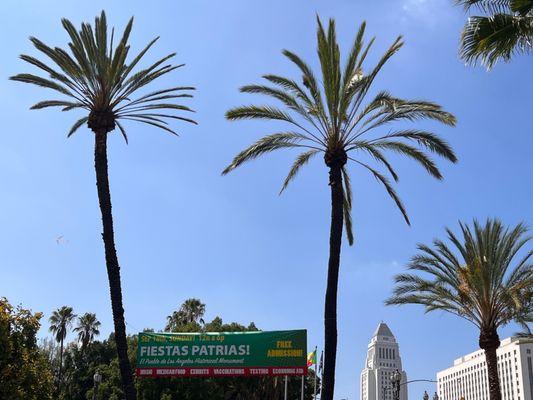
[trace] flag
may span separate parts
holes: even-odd
[[[317,363],[316,347],[315,350],[309,353],[307,357],[307,367],[318,364]]]
[[[321,354],[320,361],[318,371],[319,373],[322,372],[323,368],[323,350]]]

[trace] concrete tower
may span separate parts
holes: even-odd
[[[407,376],[405,371],[403,371],[399,350],[399,346],[394,336],[388,326],[382,321],[376,330],[368,346],[368,350],[365,367],[361,374],[360,400],[393,400],[393,393],[391,381],[391,377],[396,370],[400,371],[401,377],[401,382],[407,382]],[[407,385],[402,385],[400,391],[400,400],[407,400]]]

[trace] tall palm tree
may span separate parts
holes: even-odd
[[[50,324],[49,331],[54,334],[55,339],[60,345],[60,358],[58,378],[58,388],[61,384],[62,378],[63,356],[64,340],[73,321],[76,316],[73,312],[73,307],[64,306],[53,312],[49,319]]]
[[[457,4],[463,5],[467,11],[474,9],[484,14],[469,17],[462,33],[460,55],[466,62],[474,64],[479,60],[490,70],[498,60],[508,61],[516,54],[530,53],[533,48],[533,0],[456,0]]]
[[[514,320],[523,320],[524,313],[531,304],[533,281],[533,265],[530,260],[533,254],[533,250],[524,248],[532,240],[527,234],[528,230],[524,225],[520,224],[511,229],[505,228],[499,220],[487,220],[483,226],[475,220],[472,227],[460,222],[461,235],[454,234],[450,229],[446,230],[451,246],[440,240],[434,240],[433,247],[418,245],[420,253],[413,257],[408,267],[413,273],[400,274],[396,278],[397,285],[392,296],[386,303],[390,305],[417,304],[425,306],[425,311],[443,310],[472,322],[479,330],[479,347],[485,351],[488,374],[490,400],[501,400],[501,394],[497,367],[498,363],[496,351],[500,344],[498,333],[499,328]],[[526,253],[522,256],[518,256],[521,250]]]
[[[293,52],[284,49],[283,53],[301,72],[301,84],[290,78],[270,74],[262,76],[270,85],[263,84],[243,86],[241,92],[270,96],[283,104],[285,109],[269,105],[254,105],[238,107],[227,111],[228,120],[263,119],[285,122],[290,126],[289,130],[265,136],[236,156],[233,161],[222,173],[226,174],[245,162],[278,149],[293,149],[304,150],[297,157],[280,191],[285,190],[301,168],[313,157],[321,154],[329,171],[329,184],[331,192],[331,221],[327,286],[325,301],[325,352],[323,400],[333,399],[337,340],[337,292],[343,224],[345,225],[348,242],[353,243],[352,224],[350,215],[352,206],[352,193],[347,162],[368,172],[380,182],[394,201],[408,224],[407,212],[387,176],[371,165],[372,160],[383,166],[393,179],[398,181],[398,175],[384,153],[390,151],[413,159],[426,169],[429,174],[438,179],[442,178],[439,169],[427,153],[433,153],[455,163],[456,157],[449,145],[434,133],[416,129],[391,130],[385,126],[395,122],[405,122],[430,119],[454,126],[455,118],[436,104],[428,101],[400,99],[383,90],[365,102],[372,84],[384,65],[403,45],[402,37],[398,37],[374,67],[365,67],[364,62],[374,41],[365,42],[365,22],[361,26],[342,68],[339,48],[336,37],[335,21],[330,20],[327,32],[318,18],[317,43],[318,53],[321,69],[321,82],[317,79],[308,64]]]
[[[117,126],[127,143],[128,137],[121,121],[135,121],[157,127],[171,133],[176,134],[168,125],[167,120],[174,119],[195,123],[192,119],[173,114],[177,111],[191,111],[188,107],[175,103],[178,99],[192,96],[186,92],[195,88],[181,86],[156,90],[143,95],[137,93],[157,79],[182,66],[168,63],[174,54],[164,57],[146,68],[136,70],[137,65],[158,38],[153,39],[139,54],[127,61],[130,48],[128,42],[134,19],[129,21],[120,40],[114,44],[114,28],[109,34],[104,11],[95,20],[94,28],[88,23],[83,23],[79,32],[69,20],[63,18],[62,23],[70,38],[67,50],[50,47],[35,37],[29,38],[34,46],[51,60],[55,67],[28,55],[21,55],[22,59],[48,74],[47,78],[31,74],[19,74],[10,79],[51,89],[63,95],[63,99],[42,101],[34,105],[31,109],[41,109],[47,107],[60,107],[63,111],[83,109],[85,115],[74,124],[68,133],[69,137],[85,123],[94,134],[95,142],[95,165],[97,190],[102,219],[106,266],[108,275],[119,364],[126,400],[133,400],[136,396],[133,384],[132,370],[127,354],[126,334],[119,265],[115,245],[111,201],[108,174],[107,137]]]
[[[82,349],[85,349],[94,339],[94,338],[100,334],[99,328],[101,324],[96,317],[96,314],[92,313],[86,313],[78,318],[78,325],[73,329],[78,335],[78,339],[82,346]]]

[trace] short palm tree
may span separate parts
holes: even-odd
[[[361,25],[350,52],[342,68],[339,48],[336,37],[335,21],[330,20],[327,32],[318,18],[318,56],[321,68],[321,82],[316,78],[309,65],[293,52],[286,50],[282,53],[298,68],[301,74],[301,83],[292,79],[272,74],[263,76],[269,84],[248,85],[241,88],[242,92],[269,96],[284,105],[285,109],[269,105],[253,105],[234,108],[227,112],[228,120],[254,119],[282,121],[289,125],[290,129],[264,137],[237,155],[222,174],[226,174],[246,162],[278,149],[294,149],[304,151],[298,155],[283,184],[281,191],[285,190],[301,168],[315,156],[322,155],[329,172],[329,184],[331,192],[331,224],[327,287],[325,301],[325,355],[323,389],[323,400],[333,399],[337,340],[337,292],[343,224],[345,225],[348,242],[353,243],[351,216],[352,198],[348,167],[349,163],[368,172],[382,184],[409,224],[407,212],[386,175],[370,164],[372,160],[384,167],[394,181],[398,180],[398,175],[384,154],[389,151],[411,158],[420,164],[433,178],[442,179],[441,173],[428,152],[455,162],[457,158],[449,145],[434,133],[416,129],[390,130],[387,126],[395,122],[407,122],[425,119],[435,120],[448,125],[455,125],[455,118],[436,104],[428,101],[399,99],[384,91],[378,93],[369,100],[365,101],[375,79],[385,64],[404,44],[399,36],[374,67],[365,67],[364,62],[374,41],[365,42],[365,23]]]
[[[129,21],[120,40],[114,42],[114,30],[108,31],[105,13],[95,19],[94,29],[89,23],[83,23],[79,32],[69,20],[63,18],[62,23],[70,38],[68,50],[50,47],[34,37],[30,39],[34,46],[56,66],[52,66],[32,56],[22,55],[22,59],[48,74],[47,78],[31,74],[19,74],[10,79],[50,89],[62,95],[63,99],[42,101],[34,105],[31,109],[41,109],[47,107],[60,107],[62,111],[81,110],[86,114],[74,124],[68,133],[69,137],[85,124],[95,135],[95,166],[98,197],[102,218],[105,255],[110,290],[116,342],[121,376],[127,400],[135,400],[132,371],[128,356],[119,264],[116,252],[108,174],[107,141],[108,135],[117,127],[127,142],[128,138],[122,121],[141,122],[175,134],[168,124],[170,118],[195,123],[191,119],[174,114],[183,111],[191,111],[188,107],[175,103],[179,99],[192,96],[187,92],[194,88],[182,86],[156,90],[145,94],[138,93],[159,78],[182,66],[169,64],[173,53],[142,69],[135,68],[158,38],[151,41],[142,51],[132,58],[128,59],[130,49],[129,40],[133,19]]]
[[[413,273],[400,274],[396,278],[397,285],[391,298],[386,301],[390,305],[419,304],[425,306],[426,312],[441,310],[454,314],[471,322],[479,329],[479,347],[485,351],[488,376],[490,400],[501,400],[501,394],[497,367],[498,363],[496,351],[500,344],[498,329],[514,320],[525,322],[524,314],[531,305],[533,281],[533,265],[530,261],[533,251],[525,248],[531,240],[527,228],[520,224],[511,229],[505,228],[499,220],[488,220],[483,226],[475,220],[472,227],[461,223],[461,235],[457,235],[447,228],[447,233],[450,245],[440,240],[434,240],[433,247],[418,245],[420,253],[413,257],[408,267]],[[524,256],[519,256],[520,251],[525,252]]]
[[[456,0],[457,3],[464,6],[466,10],[476,9],[485,15],[471,16],[465,26],[462,34],[460,54],[465,61],[473,64],[480,60],[486,67],[491,68],[499,60],[508,61],[516,54],[530,53],[533,48],[533,0]]]
[[[99,328],[101,324],[96,317],[96,314],[92,313],[86,313],[78,318],[78,325],[74,328],[74,332],[78,333],[78,339],[81,344],[81,349],[86,349],[89,344],[94,340],[94,338],[100,334]]]
[[[49,319],[50,324],[49,331],[53,333],[56,341],[60,344],[60,358],[58,378],[58,386],[61,385],[62,379],[63,356],[64,340],[73,321],[76,316],[73,312],[73,307],[64,306],[53,312]]]

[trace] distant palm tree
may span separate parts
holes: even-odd
[[[528,229],[521,224],[511,229],[505,228],[499,220],[488,220],[483,227],[475,220],[472,227],[460,223],[462,237],[457,236],[447,228],[447,234],[452,247],[440,240],[435,240],[432,248],[425,245],[417,246],[421,253],[413,257],[408,267],[410,270],[427,275],[427,278],[418,274],[404,273],[396,277],[397,285],[391,298],[386,301],[387,305],[419,304],[425,306],[426,312],[441,310],[451,313],[472,322],[479,330],[479,345],[485,352],[488,375],[490,400],[501,400],[501,394],[498,372],[497,350],[500,345],[497,329],[514,320],[524,323],[523,315],[531,305],[533,282],[533,265],[530,261],[533,251],[524,248],[532,239],[527,235]],[[525,252],[524,256],[517,256],[521,250]]]
[[[199,299],[195,298],[190,298],[185,301],[180,308],[184,315],[186,323],[195,322],[203,322],[202,318],[205,314],[205,304],[200,301]]]
[[[94,338],[100,334],[99,328],[101,324],[96,317],[95,313],[86,313],[78,318],[78,325],[73,329],[78,335],[78,339],[82,346],[82,349],[85,349],[94,339]]]
[[[49,319],[50,324],[49,331],[54,334],[55,339],[60,345],[60,358],[58,378],[58,388],[61,384],[62,378],[63,356],[64,340],[73,321],[76,316],[73,312],[73,307],[64,306],[53,312]]]
[[[529,0],[456,0],[457,3],[464,6],[466,10],[476,9],[486,15],[473,16],[468,19],[462,34],[460,55],[465,61],[473,64],[480,60],[486,67],[491,68],[498,60],[509,61],[514,54],[530,53],[533,48],[533,1]]]
[[[204,323],[203,317],[205,314],[205,304],[196,298],[190,298],[185,301],[180,307],[180,309],[173,312],[172,315],[166,317],[168,321],[165,330],[167,331],[174,331],[180,327],[188,324],[195,323]]]
[[[129,21],[118,44],[114,48],[114,28],[109,35],[105,13],[95,19],[94,31],[90,24],[83,23],[79,32],[67,18],[62,20],[63,26],[70,36],[69,52],[58,47],[51,48],[33,36],[30,40],[34,46],[48,57],[59,69],[55,69],[34,57],[22,55],[22,59],[49,74],[49,78],[28,74],[19,74],[10,79],[33,84],[54,90],[65,96],[65,100],[48,100],[35,104],[31,109],[41,109],[47,107],[61,107],[63,111],[78,109],[84,110],[86,115],[77,121],[68,133],[69,137],[86,123],[93,132],[95,139],[95,165],[97,189],[102,219],[106,263],[109,282],[119,364],[126,400],[132,400],[136,398],[131,367],[127,353],[126,334],[119,265],[116,252],[108,174],[107,135],[117,127],[127,142],[128,138],[124,127],[120,121],[137,121],[177,134],[168,125],[167,119],[175,119],[195,123],[192,119],[172,114],[173,111],[191,111],[188,107],[174,103],[176,99],[193,96],[185,92],[193,87],[174,87],[136,96],[137,92],[158,78],[182,66],[165,64],[174,54],[166,56],[148,67],[134,72],[136,66],[158,38],[151,41],[137,56],[127,61],[130,46],[128,42],[134,19]]]
[[[343,224],[345,224],[349,244],[353,243],[351,215],[352,197],[348,169],[348,160],[367,171],[381,183],[399,208],[405,219],[409,223],[406,210],[387,177],[362,158],[366,156],[383,166],[396,182],[398,175],[384,153],[390,151],[413,159],[424,167],[430,175],[438,179],[442,178],[440,171],[427,152],[433,153],[455,163],[456,157],[449,145],[433,133],[416,129],[391,130],[384,127],[390,123],[430,119],[454,126],[455,118],[435,103],[419,100],[406,100],[395,97],[384,91],[377,93],[368,103],[364,101],[376,77],[384,65],[404,44],[399,36],[373,68],[365,68],[364,62],[374,40],[364,43],[365,23],[361,25],[352,48],[342,69],[334,21],[330,19],[327,33],[318,19],[318,55],[321,67],[321,80],[317,79],[308,65],[293,52],[286,50],[282,53],[296,65],[302,74],[302,86],[295,80],[276,75],[263,76],[271,85],[249,85],[241,88],[242,92],[266,95],[278,100],[285,106],[286,110],[268,105],[238,107],[227,112],[226,117],[231,120],[250,119],[263,119],[287,122],[292,129],[264,137],[236,156],[233,161],[222,173],[228,173],[245,162],[278,149],[293,149],[304,150],[296,159],[282,187],[282,192],[302,167],[314,156],[322,154],[329,171],[329,184],[331,192],[331,225],[327,288],[325,300],[325,352],[323,400],[333,399],[337,341],[337,292]]]

